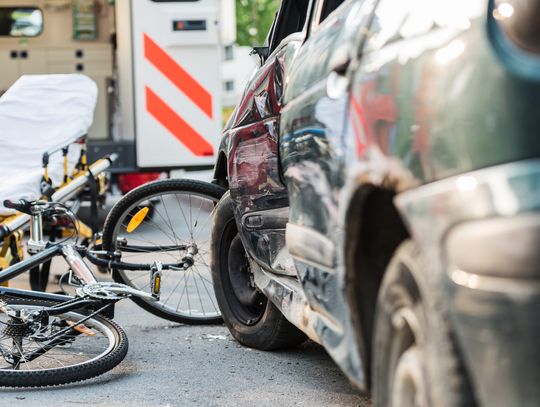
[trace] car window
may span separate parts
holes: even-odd
[[[346,0],[317,0],[312,13],[310,22],[309,33],[314,32],[319,25],[336,9]]]
[[[284,0],[280,8],[276,22],[276,24],[271,36],[270,44],[270,52],[272,52],[281,42],[284,38],[293,33],[302,31],[306,21],[310,0]]]
[[[21,37],[34,37],[40,35],[43,29],[43,15],[40,9],[33,7],[0,7],[0,36]]]
[[[274,33],[277,21],[279,11],[275,13],[274,19],[271,26],[269,31],[264,42],[264,46],[270,46],[270,43]]]
[[[323,3],[321,10],[321,14],[320,16],[319,23],[320,23],[326,19],[330,13],[331,13],[345,1],[343,0],[324,0]]]
[[[333,56],[338,53],[349,52],[352,59],[354,51],[356,40],[360,33],[364,31],[372,15],[376,0],[345,0],[317,29],[300,48],[291,67],[285,94],[285,104],[304,93],[306,89],[310,89],[317,84],[322,84],[330,73],[331,69],[330,63]]]

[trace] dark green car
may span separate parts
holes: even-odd
[[[323,345],[357,387],[372,392],[376,406],[539,406],[540,398],[540,0],[314,0],[302,29],[301,44],[288,54],[282,103],[277,113],[280,124],[267,131],[262,125],[256,139],[232,120],[226,132],[223,154],[216,169],[216,180],[230,188],[239,238],[231,245],[244,246],[252,263],[240,265],[254,275],[245,280],[266,296],[293,325]],[[259,335],[271,322],[250,317],[244,325]],[[256,347],[240,334],[245,327],[229,323],[229,328],[239,340]],[[279,151],[261,147],[265,138],[276,141]],[[321,22],[325,7],[331,9],[338,7]],[[280,56],[278,47],[265,61]],[[246,292],[262,304],[259,294]]]

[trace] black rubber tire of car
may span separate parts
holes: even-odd
[[[97,359],[84,364],[64,367],[40,370],[8,370],[0,369],[0,387],[42,387],[59,385],[86,380],[103,374],[117,366],[125,357],[128,351],[128,340],[126,335],[122,328],[113,321],[101,315],[97,315],[92,317],[108,328],[115,336],[115,343],[110,352]],[[2,296],[2,300],[8,305],[25,305],[45,307],[58,304],[46,301],[34,299],[23,299],[7,297]]]
[[[242,264],[246,269],[250,267],[247,255],[239,238],[236,223],[234,219],[232,201],[228,191],[216,206],[212,228],[211,265],[216,297],[224,322],[235,339],[244,346],[262,350],[274,350],[290,348],[305,342],[307,338],[305,334],[288,321],[275,305],[264,297],[260,315],[249,324],[237,316],[242,312],[242,305],[237,298],[231,282],[229,265],[231,260],[236,264]],[[240,247],[240,250],[230,251],[235,247]],[[232,260],[230,256],[236,256]]]
[[[182,192],[191,192],[198,194],[207,196],[217,200],[221,198],[226,189],[217,185],[201,181],[185,179],[169,179],[151,182],[143,185],[129,192],[116,203],[109,213],[105,221],[102,235],[103,249],[107,251],[114,251],[113,240],[115,227],[125,212],[135,203],[146,197],[159,193],[173,192],[177,191]],[[222,322],[221,317],[209,318],[184,317],[176,314],[167,312],[161,308],[136,297],[130,297],[134,302],[142,308],[151,313],[157,316],[174,322],[194,325],[217,324]],[[130,285],[130,281],[126,281],[119,272],[113,270],[112,276],[115,281],[123,284]]]
[[[376,312],[372,358],[372,378],[374,407],[387,407],[409,405],[452,407],[476,406],[468,378],[452,333],[451,324],[437,284],[433,281],[433,275],[415,243],[408,239],[399,246],[387,269],[379,292]]]

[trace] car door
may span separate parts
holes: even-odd
[[[369,21],[375,2],[370,0],[346,0],[319,25],[317,21],[312,22],[308,39],[299,51],[292,66],[285,94],[285,104],[281,120],[280,157],[284,179],[288,188],[290,204],[289,221],[286,228],[286,245],[294,260],[305,292],[312,307],[333,319],[337,315],[342,315],[343,302],[334,300],[340,293],[339,282],[335,274],[336,252],[342,243],[338,241],[338,217],[339,193],[344,181],[343,170],[346,154],[343,143],[343,132],[347,117],[349,81],[347,77],[347,70],[362,29]],[[323,13],[314,13],[314,18],[325,17]],[[325,1],[320,1],[318,6],[323,7]]]
[[[509,98],[498,98],[493,83],[506,83],[497,79],[502,73],[493,69],[493,78],[482,77],[485,71],[465,61],[472,55],[490,65],[496,62],[491,57],[489,45],[485,44],[485,22],[472,24],[485,16],[487,2],[466,0],[451,2],[439,0],[401,1],[379,0],[368,39],[362,51],[362,59],[354,73],[351,95],[351,123],[354,135],[350,141],[356,143],[350,150],[367,165],[372,166],[372,160],[395,162],[392,182],[410,186],[432,181],[477,168],[495,164],[493,157],[485,146],[489,145],[510,151],[513,146],[506,135],[516,130],[514,121],[503,118],[518,105]],[[503,130],[504,123],[511,123],[511,129]],[[491,92],[484,92],[486,82]]]
[[[235,204],[235,216],[242,240],[246,249],[259,264],[268,269],[285,273],[287,268],[280,260],[280,251],[284,246],[284,230],[288,212],[288,200],[287,191],[279,176],[278,159],[278,134],[284,84],[288,66],[306,36],[303,29],[310,4],[309,0],[285,0],[282,4],[270,36],[269,55],[251,79],[237,108],[229,133],[228,152],[228,180],[231,197]]]

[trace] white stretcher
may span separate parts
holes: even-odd
[[[97,97],[97,86],[90,78],[79,74],[67,75],[24,75],[4,94],[0,97],[0,216],[7,216],[13,214],[12,210],[5,208],[2,203],[5,199],[16,200],[20,199],[35,200],[43,196],[44,154],[48,157],[48,167],[47,171],[51,186],[56,188],[64,183],[65,163],[62,149],[69,145],[67,152],[67,170],[71,174],[81,155],[81,145],[74,142],[85,136],[92,123]]]

